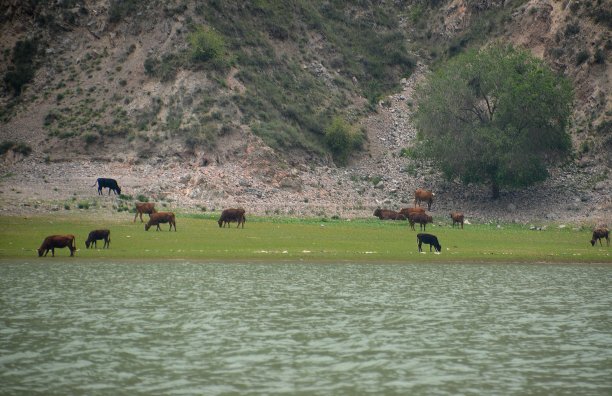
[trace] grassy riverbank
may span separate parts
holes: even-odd
[[[543,231],[530,231],[528,226],[513,224],[482,224],[466,225],[464,230],[443,226],[428,226],[427,232],[437,235],[443,247],[442,254],[430,254],[427,244],[427,254],[418,254],[416,242],[416,232],[409,229],[406,222],[382,222],[376,219],[342,220],[275,218],[249,216],[244,229],[220,229],[215,221],[219,214],[193,215],[179,215],[177,219],[177,232],[168,232],[168,225],[162,225],[163,231],[157,233],[153,228],[146,233],[139,219],[135,225],[129,215],[113,217],[98,221],[102,216],[75,214],[68,215],[53,215],[20,217],[2,216],[0,222],[4,225],[0,231],[0,258],[34,258],[44,237],[53,234],[75,234],[78,250],[75,255],[79,259],[103,258],[114,259],[176,259],[242,261],[256,261],[369,262],[492,262],[612,263],[612,247],[590,247],[591,230],[569,225],[563,229],[551,224]],[[102,240],[98,244],[98,249],[86,249],[84,243],[90,230],[108,227],[111,231],[111,249],[102,249]],[[56,258],[70,255],[67,249],[56,249]]]

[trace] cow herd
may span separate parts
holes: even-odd
[[[426,231],[426,225],[433,222],[432,216],[427,214],[421,203],[427,203],[427,210],[431,210],[435,193],[419,188],[414,192],[414,207],[403,208],[398,212],[392,210],[377,208],[372,214],[382,220],[407,220],[412,230],[416,230],[414,225],[418,223],[421,231]],[[157,231],[161,231],[160,224],[169,224],[169,231],[177,231],[175,214],[171,212],[158,212],[155,208],[155,204],[139,202],[135,204],[134,223],[139,216],[143,223],[142,214],[149,214],[149,219],[144,227],[146,232],[154,225]],[[54,256],[55,248],[69,248],[71,258],[77,249],[75,236],[71,234],[65,235],[53,235],[46,237],[38,250],[39,257],[47,255],[50,250]],[[229,227],[232,222],[237,223],[237,228],[244,225],[246,220],[244,208],[230,208],[222,211],[218,224],[220,228]],[[98,229],[90,232],[85,242],[86,248],[97,248],[97,241],[104,240],[103,248],[110,248],[110,229]],[[417,236],[418,251],[422,253],[422,244],[427,244],[437,252],[441,252],[441,245],[435,235],[420,232]],[[115,179],[99,178],[93,186],[98,185],[98,194],[102,195],[102,189],[106,188],[118,195],[121,194],[121,189]],[[601,240],[606,238],[607,246],[610,246],[609,230],[604,226],[598,226],[593,232],[591,243],[593,247],[597,241],[603,246]],[[450,215],[453,228],[460,225],[462,230],[464,225],[464,213],[454,210]]]
[[[416,188],[414,195],[414,207],[403,208],[398,212],[392,210],[377,208],[372,214],[382,220],[407,220],[412,230],[415,230],[415,224],[419,224],[421,230],[425,232],[427,223],[433,223],[433,217],[427,214],[424,208],[420,206],[423,202],[427,204],[427,210],[431,210],[435,193],[421,188]],[[441,246],[436,236],[430,234],[420,233],[417,236],[417,243],[419,252],[421,252],[423,243],[430,245],[430,252],[433,245],[437,252],[441,252]],[[593,247],[597,241],[603,246],[601,240],[606,239],[608,247],[610,244],[609,231],[606,226],[598,226],[593,232],[592,238],[590,242]],[[459,226],[463,229],[465,217],[463,212],[457,211],[451,211],[450,216],[452,223],[452,227]]]
[[[169,224],[169,231],[173,229],[176,233],[176,215],[172,212],[158,212],[155,207],[155,203],[141,202],[135,203],[135,215],[133,221],[134,223],[139,216],[142,224],[144,221],[142,215],[149,214],[149,220],[144,226],[145,231],[148,231],[152,226],[156,226],[157,231],[161,231],[160,224]],[[69,248],[71,258],[77,249],[75,236],[71,234],[64,235],[53,235],[46,237],[40,247],[37,249],[39,257],[46,256],[50,250],[54,258],[55,248]],[[218,222],[220,228],[229,227],[231,222],[236,222],[238,227],[242,226],[243,229],[246,219],[245,214],[245,210],[241,208],[230,208],[222,211],[221,215]],[[103,248],[110,248],[110,230],[106,229],[98,229],[90,232],[85,242],[86,248],[97,248],[97,241],[104,241]],[[115,179],[105,178],[98,178],[92,187],[98,184],[98,194],[102,195],[103,188],[109,188],[109,194],[112,190],[116,195],[121,195],[121,189]]]

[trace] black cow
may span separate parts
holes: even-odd
[[[108,188],[109,190],[109,196],[112,189],[115,193],[117,195],[121,194],[121,189],[118,185],[116,180],[111,178],[98,178],[96,182],[93,186],[97,185],[96,184],[97,182],[98,186],[98,191],[99,195],[102,195],[102,189],[104,188]]]
[[[101,229],[99,230],[95,230],[90,232],[86,241],[85,240],[86,248],[93,247],[91,248],[97,247],[97,240],[104,240],[104,244],[103,248],[110,248],[110,230],[106,229]]]
[[[422,250],[422,245],[423,243],[431,245],[430,246],[430,253],[431,251],[432,245],[438,253],[439,252],[441,251],[441,246],[439,242],[438,241],[437,237],[431,234],[423,233],[422,233],[417,234],[418,249],[420,253]]]

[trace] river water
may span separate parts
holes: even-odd
[[[175,395],[269,394],[486,395],[608,395],[612,394],[612,265],[444,264],[339,264],[140,262],[99,262],[47,259],[28,262],[0,261],[0,394]]]

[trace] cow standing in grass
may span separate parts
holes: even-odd
[[[160,232],[160,224],[170,223],[169,231],[171,232],[173,225],[176,233],[176,227],[175,214],[171,212],[158,212],[150,215],[149,221],[145,225],[145,231],[148,231],[151,226],[157,226],[156,230]]]
[[[149,216],[152,214],[158,212],[155,208],[155,203],[136,202],[135,205],[135,209],[136,211],[135,216],[133,222],[135,222],[137,217],[140,216],[141,222],[142,224],[143,220],[142,215],[145,214],[149,214]]]
[[[227,225],[229,229],[229,222],[237,222],[237,229],[242,223],[242,228],[244,228],[244,224],[246,219],[245,216],[245,210],[241,208],[230,208],[222,211],[221,215],[218,221],[219,227],[224,227]]]
[[[54,258],[54,249],[68,247],[70,251],[70,256],[73,257],[76,250],[75,236],[70,234],[65,235],[54,235],[46,237],[38,250],[39,257],[46,256],[50,250]]]
[[[607,246],[610,246],[609,230],[607,228],[603,227],[597,227],[593,232],[591,241],[590,241],[592,246],[596,246],[595,245],[598,240],[600,244],[600,246],[603,246],[601,240],[605,238],[607,242]]]
[[[96,182],[93,186],[97,183],[98,185],[98,194],[102,196],[102,192],[103,188],[108,188],[109,190],[108,194],[110,195],[111,190],[117,195],[121,195],[121,189],[118,185],[117,181],[115,179],[109,178],[98,178]]]
[[[422,245],[423,243],[431,245],[430,246],[430,253],[433,245],[436,252],[441,252],[441,246],[436,236],[431,234],[423,233],[422,233],[417,234],[418,251],[422,253]]]
[[[90,232],[86,241],[85,242],[87,250],[90,246],[93,248],[97,248],[97,240],[104,240],[103,248],[110,248],[110,230],[106,229],[101,229],[99,230],[95,230]]]
[[[451,211],[450,216],[452,220],[452,226],[454,229],[455,224],[459,224],[461,225],[461,229],[463,229],[464,223],[464,214],[461,212],[452,212]]]
[[[428,215],[425,213],[412,213],[408,218],[410,226],[412,230],[416,230],[414,224],[417,223],[420,225],[420,230],[425,231],[426,229],[426,224],[429,223],[433,223],[433,219],[432,216]]]

